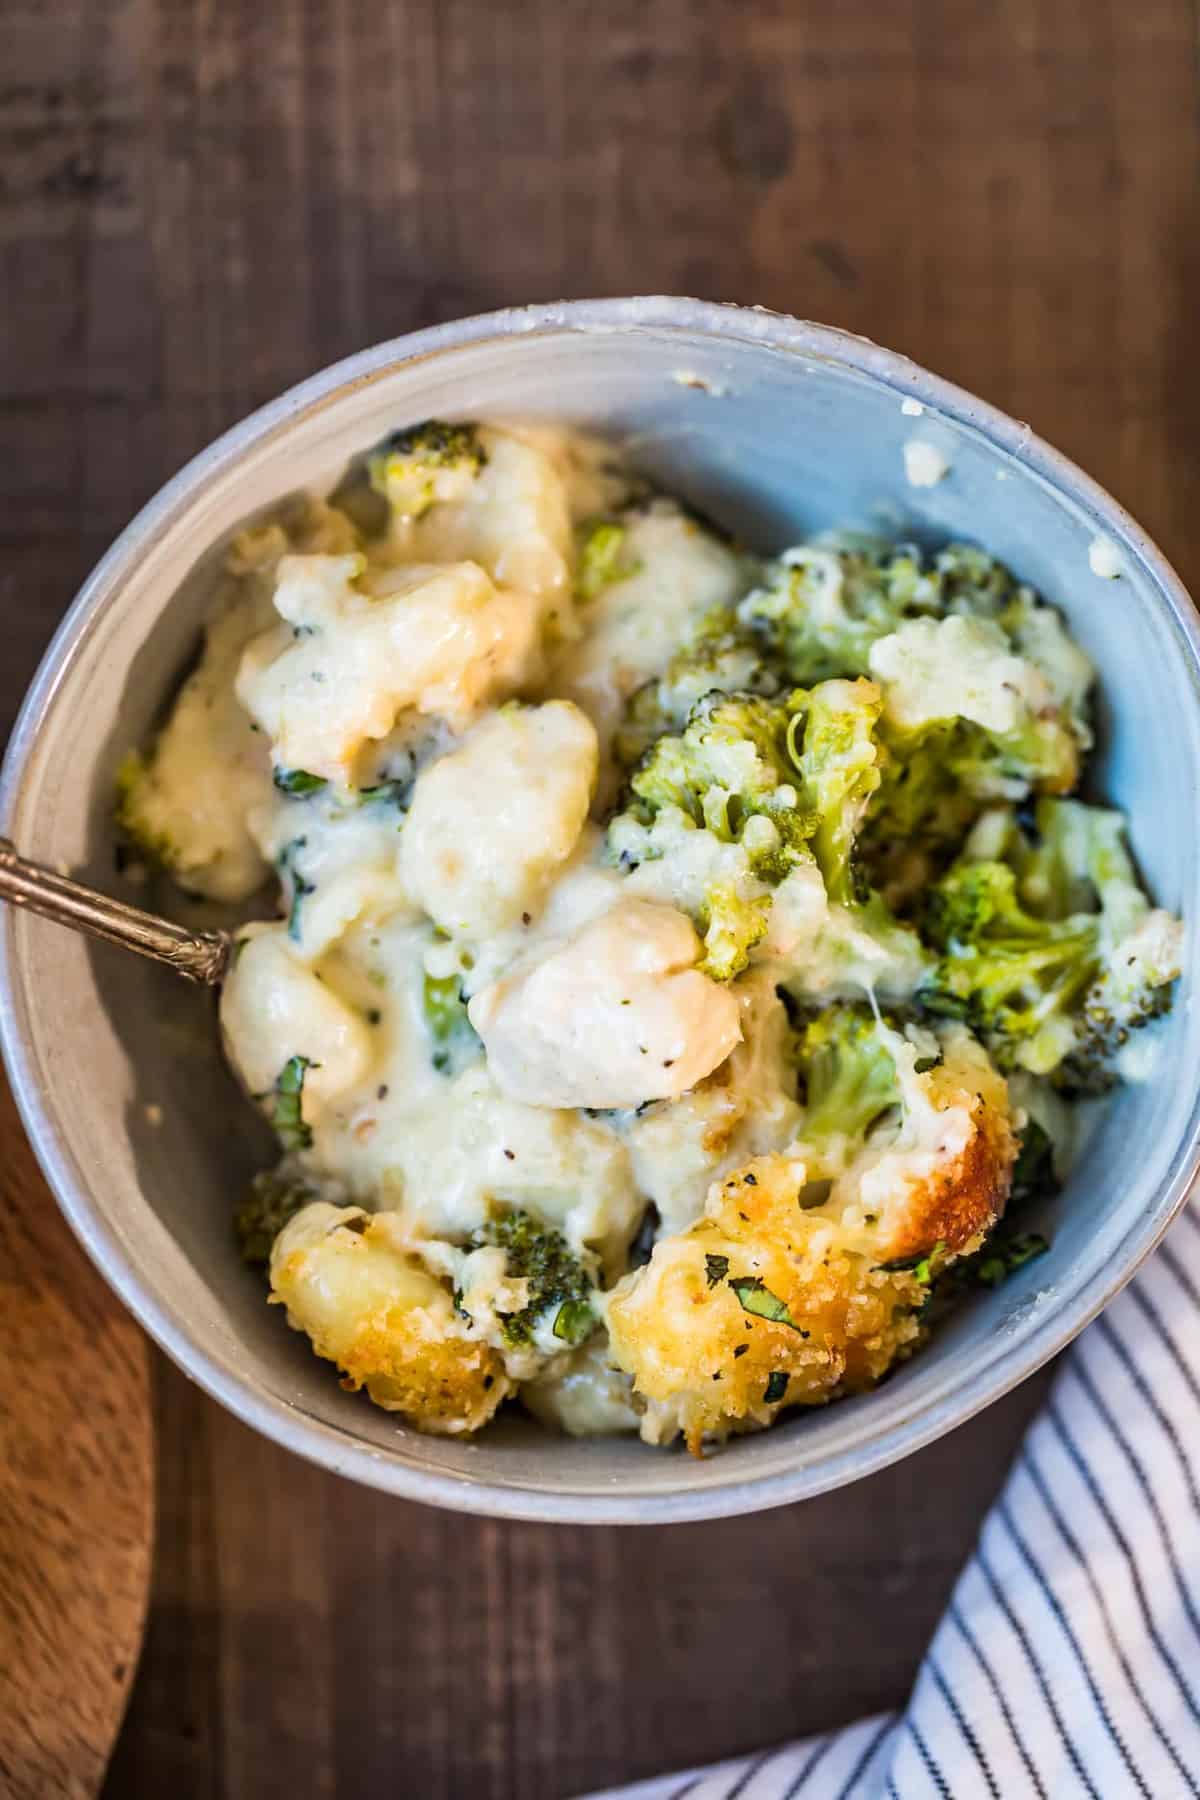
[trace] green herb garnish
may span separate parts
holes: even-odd
[[[275,767],[272,776],[273,784],[280,792],[293,797],[303,797],[311,795],[323,789],[328,785],[326,779],[301,769],[289,770]]]
[[[595,1323],[595,1316],[590,1305],[586,1301],[567,1300],[560,1307],[555,1317],[552,1329],[555,1337],[571,1345],[580,1344],[590,1333]]]
[[[740,1277],[731,1279],[729,1283],[744,1311],[768,1321],[783,1324],[808,1336],[807,1332],[792,1318],[785,1302],[767,1288],[759,1277]]]
[[[273,1104],[270,1117],[271,1123],[284,1150],[290,1152],[308,1149],[312,1142],[311,1128],[304,1120],[302,1110],[303,1089],[307,1071],[315,1065],[305,1056],[293,1055],[284,1066],[277,1078],[273,1091]]]
[[[433,1066],[439,1073],[454,1074],[478,1051],[480,1042],[470,1022],[460,974],[454,973],[441,978],[426,973],[423,984],[423,1007],[426,1024],[432,1041],[431,1058]]]
[[[307,845],[307,838],[302,836],[292,840],[284,847],[277,860],[278,871],[291,884],[291,902],[288,919],[288,936],[297,942],[301,934],[301,911],[304,900],[315,891],[315,884],[304,877],[297,866],[296,858],[299,851]]]
[[[927,1285],[934,1279],[947,1247],[945,1242],[939,1240],[930,1251],[876,1265],[880,1271],[892,1273],[911,1272],[917,1280]]]

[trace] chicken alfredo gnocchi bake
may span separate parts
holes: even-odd
[[[1072,798],[1088,747],[1088,663],[1054,611],[981,549],[958,544],[926,556],[911,546],[847,537],[802,544],[762,563],[632,477],[603,445],[526,429],[430,423],[397,433],[358,462],[331,496],[294,505],[233,541],[202,656],[155,743],[123,768],[118,817],[125,833],[189,892],[235,902],[274,882],[280,916],[243,927],[220,1009],[228,1059],[273,1126],[283,1157],[236,1210],[244,1256],[267,1269],[271,1299],[353,1388],[427,1432],[473,1433],[511,1396],[572,1434],[628,1430],[693,1448],[872,1384],[919,1346],[939,1306],[972,1281],[993,1282],[1045,1246],[1009,1221],[1062,1175],[1073,1102],[1117,1078],[1131,1033],[1165,1008],[1179,965],[1180,925],[1142,894],[1116,813]]]

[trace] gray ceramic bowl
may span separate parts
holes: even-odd
[[[0,821],[24,851],[111,888],[110,789],[121,751],[144,736],[195,643],[215,548],[235,524],[295,487],[333,479],[347,456],[398,424],[438,414],[566,419],[627,437],[644,468],[764,549],[831,524],[871,524],[980,539],[1061,607],[1100,671],[1104,700],[1097,788],[1129,810],[1136,852],[1160,900],[1197,918],[1199,835],[1194,828],[1200,771],[1198,624],[1177,578],[1142,532],[1101,489],[1020,425],[886,350],[830,329],[767,314],[669,297],[532,307],[438,327],[360,354],[312,379],[244,422],[186,467],[131,524],[87,583],[47,653],[14,733],[0,789]],[[493,1515],[576,1521],[660,1522],[738,1513],[800,1499],[874,1471],[962,1422],[1059,1350],[1127,1280],[1179,1207],[1197,1165],[1199,1028],[1189,975],[1163,1033],[1159,1079],[1122,1090],[1108,1110],[1049,1220],[1054,1248],[998,1291],[963,1307],[922,1354],[875,1393],[787,1422],[700,1461],[622,1440],[562,1441],[513,1416],[470,1444],[418,1436],[339,1387],[239,1265],[230,1240],[230,1204],[267,1148],[218,1059],[209,1003],[160,972],[22,915],[0,919],[0,1036],[29,1134],[66,1216],[101,1270],[155,1339],[204,1388],[254,1427],[327,1467],[406,1497]],[[935,446],[949,470],[933,487],[910,486],[902,449],[914,437]],[[1104,580],[1088,562],[1098,535],[1121,577]]]

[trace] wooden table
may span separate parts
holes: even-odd
[[[99,1784],[118,1728],[140,1649],[149,1582],[153,1520],[153,1463],[148,1355],[142,1335],[72,1240],[20,1131],[11,1097],[0,1075],[0,1793],[8,1800],[87,1800]]]
[[[76,583],[124,520],[184,458],[255,404],[337,355],[419,324],[532,297],[673,290],[750,301],[833,321],[893,344],[1028,419],[1125,499],[1194,583],[1200,575],[1200,376],[1197,372],[1197,19],[1191,0],[1009,0],[437,0],[357,6],[349,0],[6,0],[0,83],[0,294],[10,314],[0,345],[0,728]],[[1036,1381],[943,1444],[848,1492],[762,1518],[647,1533],[507,1526],[441,1515],[342,1486],[251,1436],[159,1365],[159,1537],[147,1647],[107,1792],[227,1800],[340,1794],[535,1800],[830,1724],[902,1699],[920,1649],[1039,1389]]]

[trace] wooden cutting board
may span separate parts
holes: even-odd
[[[6,1084],[0,1074],[0,1792],[9,1800],[96,1794],[119,1726],[143,1631],[153,1535],[153,1447],[147,1353],[142,1334],[92,1269],[67,1228],[37,1168]]]

